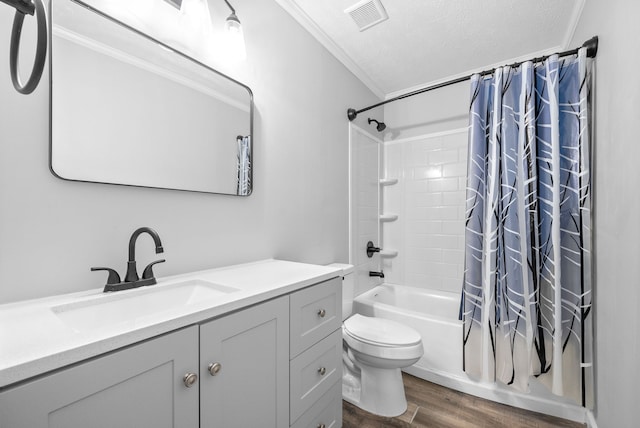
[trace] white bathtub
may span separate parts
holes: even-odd
[[[521,393],[507,387],[494,383],[483,383],[469,378],[462,370],[462,322],[458,320],[460,298],[460,294],[399,285],[382,284],[356,297],[354,301],[354,312],[364,315],[390,319],[400,322],[413,328],[421,334],[424,347],[424,355],[415,365],[403,370],[408,373],[434,383],[463,392],[498,402],[583,423],[587,421],[587,411],[566,399],[553,395],[533,378],[530,382],[531,392]]]
[[[418,331],[421,335],[424,347],[424,355],[414,366],[405,371],[428,380],[432,380],[427,373],[417,373],[424,371],[448,376],[463,377],[464,373],[462,369],[462,322],[458,320],[460,295],[456,293],[423,289],[412,287],[383,284],[357,297],[354,302],[354,312],[364,315],[395,320],[411,327]]]

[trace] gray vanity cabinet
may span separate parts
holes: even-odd
[[[197,384],[190,388],[185,387],[183,376],[198,367],[198,326],[191,326],[79,364],[28,382],[0,393],[0,428],[129,428],[148,427],[161,428],[166,427],[197,428],[199,421],[198,415],[199,397]]]
[[[289,406],[289,297],[285,296],[200,325],[200,384],[201,400],[200,411],[202,428],[288,427]]]
[[[339,279],[332,279],[280,297],[114,351],[0,391],[0,428],[231,428],[266,427],[270,428],[303,427],[339,427],[341,423],[340,366],[341,356],[340,311],[341,299]]]

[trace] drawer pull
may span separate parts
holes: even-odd
[[[220,372],[222,365],[218,362],[214,363],[212,363],[208,365],[208,370],[211,376],[215,376]]]
[[[317,425],[317,428],[324,428],[326,427],[324,423],[321,423]]]
[[[197,374],[193,373],[188,373],[184,375],[183,380],[184,385],[188,388],[190,388],[196,383],[198,378]]]
[[[322,376],[324,376],[326,373],[326,369],[325,367],[321,367],[318,369],[318,373]]]
[[[325,309],[320,309],[317,313],[319,317],[324,318],[326,314],[326,313]]]

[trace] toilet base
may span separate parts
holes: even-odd
[[[382,369],[360,364],[360,376],[354,376],[347,372],[343,377],[343,399],[348,402],[370,413],[381,416],[390,417],[398,416],[404,413],[407,409],[407,405],[401,371],[399,368],[393,369]]]

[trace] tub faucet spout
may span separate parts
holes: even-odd
[[[384,274],[383,271],[376,272],[374,271],[370,271],[369,274],[370,277],[378,277],[382,279],[384,278]]]

